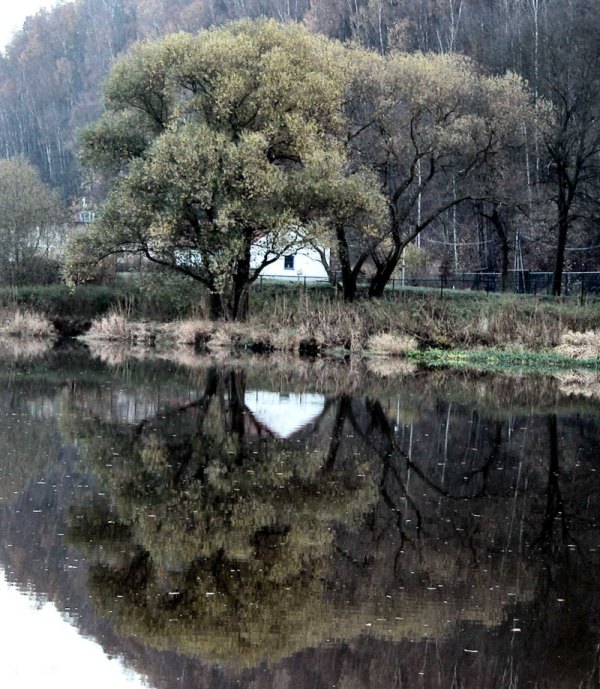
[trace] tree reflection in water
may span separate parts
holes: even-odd
[[[592,620],[598,612],[597,559],[598,494],[593,449],[599,427],[589,434],[579,424],[558,420],[556,413],[528,416],[485,412],[432,395],[405,419],[388,398],[329,396],[319,417],[288,439],[278,438],[245,407],[246,377],[242,370],[211,368],[206,372],[202,396],[132,425],[73,416],[72,434],[107,494],[84,509],[72,509],[70,538],[87,549],[93,565],[90,586],[96,606],[114,620],[122,634],[137,636],[153,646],[237,667],[278,662],[308,648],[342,640],[357,658],[370,649],[370,661],[361,660],[361,673],[345,669],[337,680],[347,687],[400,686],[423,659],[422,644],[435,643],[436,661],[423,666],[424,687],[520,687],[552,677],[553,687],[592,686],[598,671],[593,660],[599,633]],[[373,660],[381,651],[365,639],[416,642],[397,661],[393,675]],[[80,401],[74,393],[70,402],[75,410]]]

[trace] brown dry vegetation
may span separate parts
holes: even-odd
[[[576,359],[596,359],[600,358],[600,332],[592,330],[584,332],[576,332],[569,330],[562,334],[560,340],[560,344],[556,347],[556,351],[564,356]]]
[[[55,336],[55,329],[47,317],[33,310],[25,310],[5,308],[0,311],[0,334],[5,336],[35,338],[51,338]]]
[[[371,336],[367,342],[367,349],[377,356],[404,356],[410,352],[418,349],[418,344],[417,339],[409,335],[385,333],[379,333]]]
[[[243,348],[261,352],[322,353],[330,349],[360,355],[368,353],[378,356],[402,356],[411,350],[431,347],[444,349],[489,347],[544,351],[559,347],[558,353],[575,358],[600,358],[599,336],[590,329],[600,318],[600,306],[594,302],[583,305],[511,295],[460,295],[441,299],[430,294],[406,295],[395,301],[359,301],[350,305],[326,296],[307,293],[283,293],[255,302],[252,317],[246,322],[213,322],[203,319],[187,319],[166,324],[132,321],[122,313],[109,314],[95,322],[88,336],[92,340],[105,340],[147,345],[192,345],[216,352],[233,348]]]
[[[119,312],[113,312],[94,321],[88,333],[88,337],[92,340],[100,340],[124,342],[131,343],[150,344],[149,339],[149,330],[146,323],[133,321],[124,314]]]

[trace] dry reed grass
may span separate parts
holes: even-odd
[[[235,339],[227,328],[223,328],[215,331],[207,342],[206,344],[208,351],[213,352],[228,349],[233,347],[235,343]]]
[[[175,342],[179,344],[200,346],[205,343],[211,338],[215,331],[215,324],[202,319],[185,319],[163,326],[162,330],[162,334],[166,336],[171,336]]]
[[[32,310],[8,309],[2,309],[0,312],[0,334],[23,338],[29,337],[36,338],[53,338],[56,334],[55,329],[49,320],[44,315]]]
[[[385,356],[400,357],[418,349],[418,341],[412,336],[404,334],[383,333],[379,333],[369,337],[367,341],[367,349],[377,356]]]
[[[212,352],[233,347],[251,348],[255,351],[311,352],[316,353],[331,349],[342,349],[351,354],[361,355],[366,349],[381,355],[400,356],[410,349],[429,347],[446,349],[479,347],[520,348],[535,352],[557,346],[568,327],[572,330],[584,330],[595,312],[591,307],[579,312],[557,304],[516,295],[482,298],[441,299],[432,295],[395,301],[373,300],[346,304],[339,300],[321,298],[307,293],[293,296],[284,294],[264,303],[244,323],[212,322],[201,319],[189,319],[167,324],[134,324],[123,314],[115,313],[98,320],[91,329],[90,338],[171,346],[179,343],[205,347]]]
[[[542,306],[535,302],[531,302],[532,308],[524,309],[522,302],[506,298],[500,305],[494,303],[484,304],[475,315],[464,324],[463,345],[475,345],[480,344],[497,347],[516,346],[534,350],[551,347],[557,345],[564,331],[564,326],[559,318],[549,317],[547,312]]]
[[[191,345],[195,344],[196,340],[200,335],[198,325],[195,321],[186,320],[184,321],[178,321],[173,324],[173,333],[175,340],[185,344],[189,344]]]
[[[591,330],[584,332],[576,332],[569,330],[562,335],[560,343],[556,348],[556,352],[564,356],[575,359],[600,359],[600,332]]]
[[[121,341],[128,341],[133,339],[133,324],[123,314],[115,313],[111,313],[94,321],[88,333],[87,337],[94,340]]]
[[[131,344],[144,344],[148,345],[153,344],[160,328],[152,324],[144,322],[131,320],[125,314],[118,312],[112,312],[94,321],[86,336],[90,340],[95,340],[130,343]]]

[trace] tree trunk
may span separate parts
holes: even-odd
[[[236,268],[233,280],[233,293],[231,303],[229,306],[229,315],[232,320],[246,320],[249,310],[249,294],[251,262],[251,242],[249,237],[247,237],[243,252],[237,262]]]
[[[501,243],[501,291],[505,292],[507,288],[509,264],[509,248],[507,231],[503,221],[497,208],[494,208],[490,219],[497,233]]]
[[[506,293],[508,280],[509,260],[509,249],[508,240],[506,234],[500,236],[501,242],[501,291]]]
[[[212,321],[221,319],[225,316],[222,298],[220,293],[211,291],[209,294],[209,317]]]
[[[566,197],[567,195],[566,185],[559,180],[558,217],[558,235],[554,269],[552,281],[552,292],[553,296],[560,296],[562,293],[562,283],[565,253],[569,224],[569,204]]]
[[[349,247],[345,231],[342,226],[337,226],[336,231],[338,258],[341,271],[343,294],[344,301],[351,302],[356,298],[357,288],[357,279],[358,271],[354,271],[351,266]]]
[[[374,275],[371,279],[368,292],[369,297],[374,298],[379,298],[383,296],[386,287],[392,275],[398,264],[403,248],[400,244],[396,244],[391,254],[387,257],[385,261],[378,266]]]

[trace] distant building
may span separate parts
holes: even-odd
[[[84,210],[86,211],[81,211],[77,213],[76,220],[76,224],[86,224],[91,223],[95,221],[95,215],[96,217],[95,211],[89,210]]]
[[[310,245],[303,243],[300,234],[298,240],[273,262],[268,265],[260,272],[261,276],[272,279],[289,280],[299,279],[314,280],[323,280],[328,278],[320,253]],[[140,272],[147,260],[133,260],[133,256],[120,256],[118,272],[123,273]],[[84,197],[76,214],[75,225],[92,224],[96,219],[96,212],[86,207],[86,201]],[[254,269],[261,263],[265,255],[269,250],[266,240],[259,240],[251,247],[251,264]],[[200,261],[198,253],[192,249],[179,251],[177,260],[181,263],[196,264]],[[327,262],[330,260],[330,249],[323,249]]]
[[[277,280],[323,280],[329,278],[318,251],[307,243],[303,242],[299,235],[295,240],[291,237],[288,245],[283,251],[280,246],[275,249],[269,245],[268,238],[259,239],[251,247],[251,269],[259,268],[266,256],[276,258],[259,272],[262,277]],[[202,262],[199,253],[193,248],[185,250],[178,250],[177,255],[177,263],[198,266]],[[330,249],[322,249],[328,263],[330,259]]]

